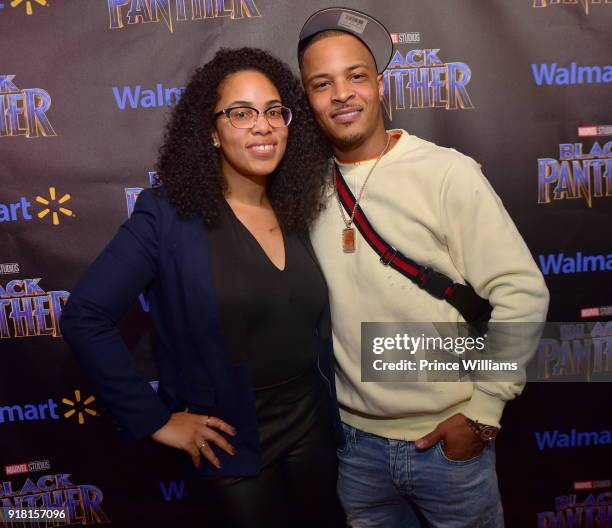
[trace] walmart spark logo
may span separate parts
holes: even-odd
[[[57,210],[52,210],[52,202],[56,201],[56,188],[52,186],[53,187],[49,187],[49,200],[40,196],[35,197],[37,202],[47,206],[49,206],[39,212],[37,216],[41,220],[51,213],[52,221],[53,225],[56,226],[60,224],[58,211],[64,215],[72,217],[75,216],[72,210],[60,206],[65,203],[71,199],[70,194],[66,193],[57,201],[58,206]]]
[[[74,392],[74,401],[63,397],[62,402],[67,406],[72,408],[65,413],[63,417],[67,419],[74,415],[78,416],[78,423],[82,426],[85,422],[85,414],[89,414],[91,416],[98,416],[98,413],[94,410],[88,407],[88,405],[95,401],[95,397],[91,396],[81,402],[81,391],[77,389]]]
[[[25,0],[26,15],[33,15],[33,2],[41,6],[49,6],[47,0]],[[15,8],[19,6],[24,3],[24,0],[13,0],[9,3],[11,7]]]

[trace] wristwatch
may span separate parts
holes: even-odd
[[[490,425],[482,424],[478,422],[465,417],[466,421],[468,425],[477,437],[486,442],[494,439],[497,435],[499,431],[499,428]]]

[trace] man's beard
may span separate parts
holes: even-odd
[[[334,146],[342,150],[350,149],[355,147],[362,143],[365,137],[364,133],[352,133],[347,136],[330,138],[330,139]]]

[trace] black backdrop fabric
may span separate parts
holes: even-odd
[[[130,213],[139,190],[149,186],[164,125],[192,70],[210,59],[220,47],[255,46],[269,50],[297,70],[296,39],[302,24],[315,10],[337,4],[321,0],[0,0],[0,467],[0,503],[5,506],[68,505],[68,524],[128,526],[206,526],[206,513],[188,505],[181,475],[182,454],[151,444],[126,446],[105,418],[57,327],[61,310],[78,278]],[[465,153],[477,160],[508,209],[544,274],[552,296],[549,320],[586,324],[599,322],[609,337],[612,312],[612,214],[612,133],[611,96],[612,4],[609,0],[402,0],[345,0],[344,5],[372,13],[392,31],[396,55],[385,75],[388,87],[385,102],[388,124]],[[612,478],[610,385],[606,383],[532,384],[506,410],[497,444],[499,480],[509,527],[612,527]],[[155,380],[154,337],[146,315],[146,301],[140,298],[120,324],[122,333],[147,378]],[[612,348],[606,339],[607,368],[612,370]]]

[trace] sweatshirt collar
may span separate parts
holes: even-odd
[[[398,141],[395,144],[381,159],[381,162],[390,158],[393,157],[398,150],[398,146],[408,140],[409,135],[405,130],[399,129],[391,129],[386,131],[394,137],[399,137]],[[333,160],[339,167],[346,170],[350,170],[357,167],[367,166],[375,162],[377,158],[373,158],[347,163],[338,161],[334,156]]]

